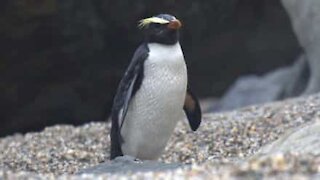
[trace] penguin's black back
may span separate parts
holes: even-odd
[[[124,143],[120,133],[121,129],[121,125],[125,119],[126,111],[130,101],[134,96],[139,89],[141,85],[143,78],[143,69],[144,63],[148,56],[149,50],[147,45],[148,44],[144,43],[139,46],[135,52],[130,64],[118,87],[117,92],[114,99],[111,118],[112,118],[112,126],[110,135],[111,139],[111,145],[110,158],[111,160],[119,156],[123,155],[121,148],[121,144]],[[122,120],[119,119],[119,113],[122,113]],[[124,112],[120,110],[124,108]],[[132,88],[129,87],[132,85]]]

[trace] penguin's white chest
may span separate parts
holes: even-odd
[[[178,121],[184,117],[183,108],[186,93],[187,81],[187,70],[182,51],[179,43],[172,45],[164,45],[153,43],[148,45],[149,49],[149,56],[144,65],[144,77],[140,88],[131,101],[129,107],[121,132],[124,142],[121,147],[124,154],[133,156],[142,159],[155,159],[160,156],[168,141]]]

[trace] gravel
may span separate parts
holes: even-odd
[[[135,173],[129,172],[124,174],[114,173],[108,173],[99,175],[89,174],[75,175],[79,170],[93,166],[109,160],[109,154],[110,140],[108,135],[110,128],[110,123],[91,123],[77,127],[66,125],[59,125],[46,128],[42,132],[30,133],[23,135],[15,135],[0,139],[0,178],[9,179],[21,178],[25,177],[43,179],[91,179],[102,178],[115,179],[129,177],[133,179],[166,178],[179,178],[194,177],[211,179],[216,178],[226,179],[238,177],[253,178],[267,177],[288,179],[295,178],[320,178],[320,157],[310,154],[296,154],[290,153],[259,156],[252,156],[263,146],[274,141],[289,131],[320,119],[320,94],[311,96],[262,105],[252,106],[230,112],[211,114],[204,114],[202,125],[197,132],[192,132],[185,120],[179,123],[160,161],[167,163],[185,163],[184,167],[167,171],[139,172]]]

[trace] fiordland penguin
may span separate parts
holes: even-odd
[[[193,131],[197,129],[201,122],[201,110],[198,100],[188,87],[187,74],[187,70],[183,53],[179,41],[179,30],[181,26],[181,22],[173,16],[168,14],[161,14],[156,16],[144,19],[140,21],[139,26],[143,31],[145,38],[143,43],[137,48],[129,65],[120,83],[115,96],[112,110],[111,149],[110,160],[119,156],[126,155],[132,156],[141,160],[153,160],[158,158],[164,149],[178,121],[186,116]]]

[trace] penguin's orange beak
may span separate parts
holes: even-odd
[[[182,24],[179,20],[175,19],[175,20],[170,21],[168,25],[166,26],[171,29],[177,30],[181,28]]]

